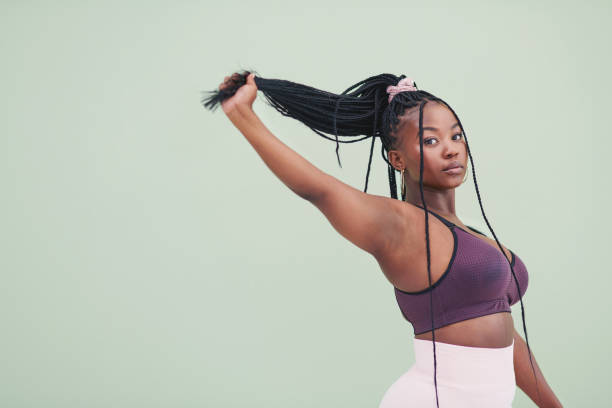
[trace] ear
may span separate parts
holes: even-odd
[[[396,150],[390,150],[388,153],[388,159],[389,161],[396,170],[401,171],[401,169],[405,168],[406,167],[402,157],[400,153]]]

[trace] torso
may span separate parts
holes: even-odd
[[[406,214],[406,219],[410,220],[393,248],[378,261],[383,272],[391,283],[399,289],[412,292],[430,287],[427,272],[427,261],[425,235],[425,211],[421,208],[405,202],[398,202]],[[435,341],[465,346],[495,348],[506,347],[512,344],[514,332],[514,323],[510,313],[505,312],[486,315],[453,323],[435,330]],[[452,256],[454,242],[452,230],[431,213],[431,208],[427,208],[430,212],[428,216],[429,231],[431,283],[435,283],[442,275],[446,269]],[[460,228],[478,238],[499,249],[496,241],[473,231],[464,225],[460,220],[443,217],[457,225],[452,228]],[[418,339],[432,340],[432,331],[414,335]],[[509,261],[513,256],[504,245],[501,245]]]

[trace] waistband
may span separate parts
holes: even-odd
[[[435,341],[436,353],[436,381],[465,388],[474,387],[486,387],[506,389],[515,386],[515,378],[513,360],[514,340],[508,347],[496,348],[472,347],[439,342]],[[426,377],[430,377],[433,384],[434,365],[433,354],[433,341],[413,338],[413,346],[415,354],[415,369]]]

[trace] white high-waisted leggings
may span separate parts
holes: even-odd
[[[439,408],[510,408],[515,395],[516,387],[513,360],[513,350],[514,342],[509,346],[501,348],[487,348],[456,345],[436,341],[436,356],[438,400]],[[414,342],[415,363],[388,388],[380,403],[379,408],[436,408],[436,400],[434,384],[433,341],[413,338]]]

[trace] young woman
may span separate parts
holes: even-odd
[[[513,251],[501,245],[484,214],[476,181],[474,166],[464,129],[452,108],[440,98],[417,88],[415,82],[402,75],[382,74],[365,79],[338,95],[288,81],[262,78],[247,71],[227,76],[204,105],[212,110],[220,103],[224,112],[278,178],[294,192],[317,207],[341,235],[375,257],[387,279],[392,283],[400,310],[414,328],[415,364],[389,387],[382,398],[379,408],[430,407],[511,407],[517,385],[540,407],[562,407],[546,382],[527,344],[514,328],[510,306],[520,300],[525,340],[527,336],[522,299],[529,283],[526,266]],[[263,92],[268,102],[282,114],[299,120],[320,135],[339,144],[372,138],[371,161],[375,138],[380,137],[382,158],[388,163],[391,198],[367,193],[367,180],[363,193],[317,168],[274,136],[251,109],[258,90]],[[472,164],[472,171],[481,210],[494,239],[463,223],[455,213],[455,191],[467,178],[468,156]],[[401,200],[397,199],[395,171],[401,176]],[[339,140],[339,136],[355,137],[360,135],[367,137],[352,141]]]

